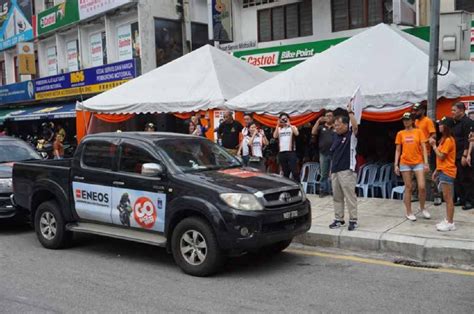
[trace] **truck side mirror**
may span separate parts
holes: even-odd
[[[164,172],[162,165],[155,163],[146,163],[142,165],[141,175],[148,177],[156,177],[161,176]]]

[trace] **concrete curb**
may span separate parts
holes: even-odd
[[[312,226],[308,233],[295,238],[294,242],[309,246],[322,247],[329,247],[355,251],[365,251],[379,253],[387,253],[424,262],[433,263],[444,263],[464,265],[474,265],[474,241],[438,239],[404,235],[393,233],[363,231],[359,230],[350,232],[345,229],[331,229],[321,226]]]

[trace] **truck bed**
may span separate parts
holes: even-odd
[[[30,209],[31,201],[31,196],[33,192],[43,186],[49,190],[53,187],[68,198],[70,194],[70,174],[72,162],[72,159],[64,159],[62,160],[48,160],[32,161],[16,163],[13,168],[13,186],[15,203],[22,208]]]

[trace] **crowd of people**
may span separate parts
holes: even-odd
[[[358,227],[356,186],[357,180],[357,169],[367,161],[363,153],[371,143],[360,143],[359,128],[349,105],[347,110],[340,108],[334,111],[328,110],[312,125],[299,128],[291,124],[290,116],[284,112],[280,114],[274,128],[265,127],[254,121],[252,114],[246,113],[243,118],[244,125],[234,119],[232,112],[226,112],[216,132],[219,144],[231,153],[240,157],[244,165],[270,172],[279,172],[286,177],[299,181],[301,165],[307,161],[317,160],[320,164],[320,188],[318,193],[321,198],[332,194],[334,203],[335,219],[329,228],[338,228],[345,225],[344,210],[347,206],[349,217],[349,231]],[[452,117],[445,117],[438,122],[438,130],[435,122],[426,116],[427,108],[425,103],[413,104],[412,110],[402,115],[403,130],[393,134],[394,157],[394,172],[402,178],[405,187],[404,202],[407,220],[416,221],[418,211],[424,219],[431,219],[431,214],[426,208],[427,195],[439,206],[443,199],[446,204],[446,218],[435,226],[440,231],[451,231],[456,229],[454,222],[454,206],[461,206],[465,210],[472,209],[474,204],[474,190],[471,186],[474,178],[474,122],[468,117],[464,103],[457,103],[452,106]],[[201,124],[202,116],[196,115],[189,120],[189,134],[204,136],[210,125],[209,116],[205,117],[206,125]],[[412,208],[412,198],[415,194],[420,205],[415,212]]]

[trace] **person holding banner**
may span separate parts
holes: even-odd
[[[354,231],[358,226],[357,201],[357,196],[355,192],[357,181],[357,173],[355,172],[356,162],[356,152],[358,128],[358,123],[353,108],[353,98],[347,106],[348,111],[348,115],[337,115],[334,124],[335,134],[333,143],[330,149],[331,157],[331,175],[335,216],[333,223],[329,225],[330,230],[342,227],[345,223],[344,218],[345,207],[347,207],[349,214],[349,222],[348,231]]]

